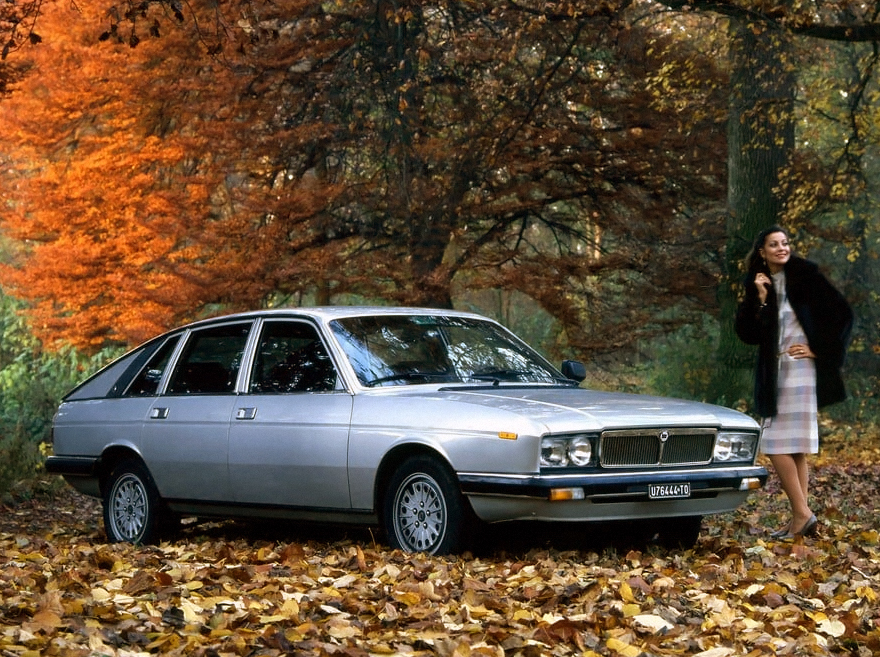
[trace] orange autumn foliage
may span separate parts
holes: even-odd
[[[27,51],[36,68],[0,108],[0,131],[15,136],[9,176],[0,177],[10,211],[1,228],[21,245],[18,261],[1,272],[4,288],[32,303],[35,325],[44,338],[95,348],[109,341],[130,342],[202,313],[308,297],[326,303],[350,293],[391,303],[449,306],[461,291],[492,288],[524,292],[559,321],[570,345],[583,354],[614,349],[666,328],[653,309],[630,301],[650,298],[661,311],[680,303],[679,323],[704,310],[715,280],[714,253],[724,229],[714,221],[692,222],[693,215],[711,216],[723,200],[723,119],[715,111],[720,99],[712,87],[688,82],[682,97],[706,107],[685,130],[676,105],[658,105],[647,73],[684,50],[671,43],[660,49],[646,24],[626,25],[627,4],[568,1],[537,9],[496,3],[447,0],[429,8],[418,2],[242,2],[218,4],[214,13],[158,23],[159,38],[134,38],[122,21],[102,44],[106,4],[54,8],[46,17],[44,45]],[[139,25],[152,26],[159,3],[148,3]],[[703,59],[706,77],[717,75],[712,59]]]
[[[109,342],[136,342],[178,320],[180,307],[197,307],[202,300],[200,280],[190,263],[200,256],[200,248],[188,240],[189,218],[202,222],[209,208],[206,181],[168,173],[185,171],[189,150],[199,145],[179,132],[161,133],[159,100],[149,95],[150,80],[163,66],[160,43],[145,47],[136,58],[125,48],[95,48],[99,7],[90,5],[77,11],[58,5],[48,8],[40,25],[52,38],[27,53],[35,70],[18,86],[13,97],[0,105],[0,116],[9,149],[10,168],[20,175],[7,179],[2,229],[21,244],[18,263],[1,267],[4,287],[33,302],[32,318],[39,334],[50,344],[59,339],[91,350]]]
[[[40,24],[47,37],[42,45],[26,50],[31,72],[0,107],[0,129],[8,136],[10,166],[2,180],[6,209],[0,227],[18,246],[15,262],[0,265],[0,279],[6,291],[32,302],[30,313],[36,333],[48,344],[69,343],[91,351],[109,343],[135,343],[179,323],[197,317],[214,303],[235,309],[257,305],[278,286],[279,275],[290,276],[296,271],[278,266],[279,258],[309,242],[311,236],[290,234],[299,220],[317,213],[334,193],[328,185],[286,185],[283,196],[259,177],[272,177],[271,155],[259,147],[260,124],[253,130],[247,112],[260,113],[252,107],[241,108],[243,83],[230,61],[209,56],[195,20],[131,49],[127,43],[101,42],[108,2],[75,8],[63,5],[48,6]],[[310,125],[286,130],[287,143],[316,136]]]

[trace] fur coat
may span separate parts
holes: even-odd
[[[815,263],[792,255],[784,268],[788,300],[807,337],[809,346],[815,355],[817,382],[817,406],[821,407],[844,400],[846,393],[841,373],[853,320],[852,310],[843,296],[821,273]],[[772,287],[768,292],[765,306],[761,307],[752,273],[745,282],[746,296],[739,306],[736,317],[736,333],[744,343],[758,346],[754,391],[756,412],[763,417],[774,417],[777,412],[778,336],[778,307],[776,295]]]

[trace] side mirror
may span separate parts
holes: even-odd
[[[569,360],[565,360],[562,362],[561,371],[566,378],[580,382],[584,381],[586,378],[586,368],[584,364],[578,361]]]

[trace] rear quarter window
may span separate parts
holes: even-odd
[[[142,361],[149,346],[148,344],[125,355],[111,363],[75,388],[65,398],[66,402],[87,399],[95,399],[118,396],[117,391],[120,387],[120,382],[124,386],[130,376],[125,376],[128,372],[138,365],[138,360]]]

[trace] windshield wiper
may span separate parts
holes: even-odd
[[[495,370],[488,370],[472,373],[469,378],[476,380],[493,382],[493,385],[498,385],[503,381],[519,381],[518,377],[529,374],[529,372],[521,370],[505,369],[497,369]]]
[[[428,381],[433,379],[442,378],[448,381],[452,374],[448,372],[440,371],[435,372],[402,372],[389,375],[374,379],[366,383],[369,388],[385,382],[394,381]]]
[[[522,370],[504,369],[488,370],[474,373],[469,376],[470,379],[475,380],[492,382],[496,386],[503,382],[544,383],[553,383],[559,385],[574,386],[578,386],[579,382],[563,377],[553,376],[549,380],[539,381],[522,381],[517,377],[533,375],[532,372]]]

